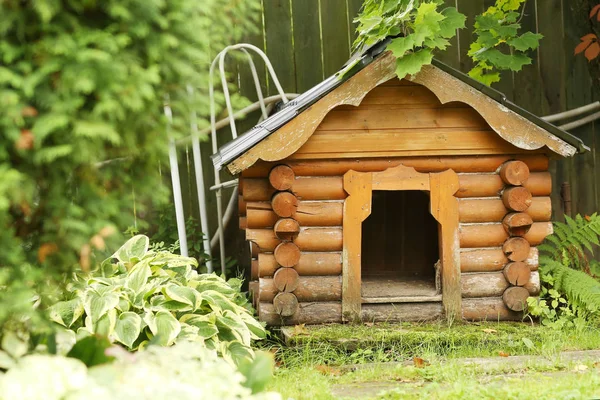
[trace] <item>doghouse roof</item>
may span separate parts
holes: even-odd
[[[366,94],[378,85],[395,77],[395,58],[388,52],[383,53],[388,40],[375,45],[352,57],[340,71],[285,105],[282,109],[231,142],[223,146],[212,157],[215,168],[220,169],[226,164],[231,173],[236,174],[252,166],[257,160],[278,161],[291,155],[305,143],[329,111],[342,104],[359,105]],[[454,101],[466,103],[475,109],[498,135],[508,142],[521,149],[534,150],[544,146],[563,157],[590,150],[580,139],[532,114],[506,99],[505,95],[434,59],[431,65],[424,66],[420,72],[405,79],[425,86],[435,94],[442,104]]]

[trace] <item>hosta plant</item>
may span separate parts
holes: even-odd
[[[264,338],[266,333],[262,325],[253,318],[247,300],[239,292],[240,280],[226,281],[213,274],[197,274],[197,263],[195,259],[173,254],[166,250],[149,250],[149,238],[143,235],[137,235],[128,241],[93,272],[79,276],[68,288],[71,298],[53,305],[49,310],[50,319],[77,332],[78,339],[93,334],[106,336],[132,350],[140,349],[151,343],[169,346],[183,339],[200,343],[210,349],[217,350],[224,358],[237,363],[241,360],[252,358],[251,340]]]
[[[244,370],[239,370],[219,357],[215,352],[189,342],[183,342],[171,348],[152,346],[133,355],[114,347],[106,350],[115,360],[88,368],[84,363],[77,359],[63,356],[35,354],[22,358],[6,374],[0,374],[0,400],[97,400],[112,399],[116,400],[135,399],[143,400],[166,399],[191,400],[201,399],[212,400],[242,400],[276,400],[282,398],[277,394],[262,391],[272,374],[272,355],[258,352],[255,361],[247,364]]]

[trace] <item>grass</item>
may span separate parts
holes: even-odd
[[[571,350],[600,349],[600,334],[596,328],[582,331],[560,331],[541,326],[521,323],[490,323],[462,324],[449,327],[441,323],[426,324],[377,324],[373,326],[357,326],[331,325],[295,328],[298,335],[292,337],[290,347],[273,340],[266,346],[275,354],[279,367],[269,389],[281,392],[284,399],[335,399],[331,389],[341,386],[364,385],[370,382],[382,382],[396,387],[377,398],[385,399],[438,398],[587,398],[600,396],[600,375],[594,363],[570,364],[551,363],[542,365],[528,365],[516,370],[509,366],[491,371],[476,365],[465,365],[460,359],[466,357],[499,357],[500,353],[512,355],[540,355],[555,359],[559,352]],[[405,363],[415,357],[426,359],[429,364],[421,369]],[[352,366],[366,363],[381,363],[358,368]],[[579,372],[572,372],[574,368],[580,368]]]

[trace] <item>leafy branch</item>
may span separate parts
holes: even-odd
[[[425,1],[411,0],[366,0],[361,13],[355,21],[359,23],[358,36],[353,46],[355,50],[374,44],[388,37],[393,38],[387,47],[397,59],[396,73],[399,78],[419,72],[423,65],[430,64],[435,51],[447,49],[450,45],[450,39],[456,35],[457,30],[465,27],[466,16],[453,7],[442,8],[442,2],[438,0]],[[500,71],[504,70],[519,71],[523,66],[531,63],[531,59],[525,52],[537,48],[542,35],[530,32],[519,35],[522,12],[517,12],[526,0],[497,0],[494,6],[490,7],[476,19],[474,32],[477,38],[471,45],[468,55],[475,61],[475,67],[468,73],[474,78],[488,85],[500,80]],[[508,47],[508,54],[500,50]]]

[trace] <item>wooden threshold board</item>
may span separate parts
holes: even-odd
[[[363,297],[361,300],[362,304],[367,304],[400,303],[410,303],[433,302],[442,302],[442,295],[426,296],[415,296],[393,297],[373,297],[367,298]]]
[[[422,279],[395,277],[372,276],[362,278],[361,299],[362,304],[403,303],[434,302],[442,301],[442,295],[437,292],[435,286],[433,279]]]

